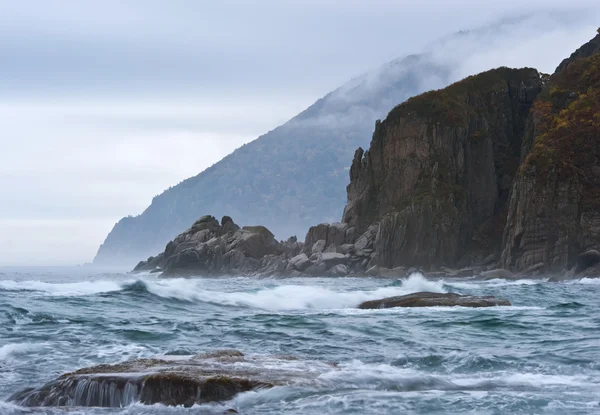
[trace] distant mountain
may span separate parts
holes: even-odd
[[[296,234],[303,236],[310,225],[323,221],[335,221],[340,220],[346,197],[345,188],[349,181],[348,170],[355,148],[368,144],[376,119],[381,118],[396,104],[423,91],[448,83],[449,69],[431,62],[426,56],[412,56],[389,63],[378,71],[387,78],[372,79],[366,75],[351,81],[323,98],[286,123],[238,149],[205,171],[174,186],[154,198],[150,206],[139,216],[122,218],[115,226],[99,249],[94,263],[134,262],[164,249],[165,244],[206,212],[216,216],[229,215],[244,223],[265,225],[280,238]]]
[[[199,217],[208,213],[217,216],[230,215],[241,223],[265,225],[281,239],[291,235],[303,236],[312,224],[340,220],[346,200],[346,186],[349,182],[349,170],[355,148],[369,144],[376,120],[385,117],[390,109],[409,98],[429,90],[443,87],[465,74],[456,73],[457,61],[465,57],[474,57],[486,43],[479,41],[477,49],[464,40],[474,32],[462,32],[431,46],[426,53],[401,58],[388,63],[347,83],[324,97],[286,123],[238,149],[211,167],[156,196],[149,207],[140,216],[123,218],[115,226],[99,249],[93,264],[118,264],[131,265],[144,258],[163,250],[166,243],[184,230]],[[480,31],[474,36],[479,40],[491,34],[509,33],[518,22],[505,22],[498,26]]]

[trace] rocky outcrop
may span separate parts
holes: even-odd
[[[271,232],[263,226],[246,226],[241,228],[229,217],[224,217],[220,224],[213,216],[204,216],[194,223],[192,227],[167,244],[164,252],[139,263],[132,272],[148,271],[161,273],[165,276],[195,275],[202,276],[237,275],[272,276],[343,276],[359,273],[367,269],[373,256],[373,247],[377,226],[371,227],[356,239],[354,231],[345,224],[322,224],[311,228],[307,234],[305,243],[300,243],[294,236],[285,242],[276,240]]]
[[[163,253],[139,263],[133,271],[161,270],[166,275],[180,275],[191,274],[214,275],[252,273],[259,270],[267,257],[292,255],[301,248],[293,238],[286,243],[278,242],[267,228],[260,226],[247,226],[240,229],[229,216],[224,216],[220,224],[213,216],[204,216],[194,223],[190,229],[179,235],[172,241],[168,243]]]
[[[401,307],[426,307],[449,306],[457,306],[477,308],[481,307],[508,306],[512,304],[507,300],[489,296],[482,297],[465,295],[461,295],[453,293],[443,293],[420,292],[402,296],[392,297],[364,302],[358,306],[361,309],[377,309]]]
[[[539,264],[542,270],[561,272],[576,265],[579,254],[590,249],[600,249],[600,121],[600,38],[599,34],[562,63],[551,77],[534,105],[529,118],[529,127],[524,143],[521,167],[513,185],[504,237],[501,263],[504,267],[520,271]]]
[[[428,266],[457,265],[462,257],[468,254],[482,259],[499,250],[510,186],[518,167],[523,136],[528,112],[542,85],[541,75],[535,70],[501,68],[468,78],[443,90],[430,92],[411,99],[392,110],[385,121],[377,122],[369,151],[358,149],[351,167],[348,201],[342,220],[359,235],[375,223],[378,227],[373,249],[374,253],[372,264],[388,268],[400,266]]]
[[[28,388],[11,396],[8,400],[21,406],[30,407],[121,407],[137,402],[149,405],[158,403],[166,405],[191,407],[195,404],[230,400],[238,393],[281,385],[299,385],[313,383],[320,373],[333,369],[332,365],[316,361],[310,363],[311,371],[299,371],[294,357],[276,356],[246,356],[237,350],[224,350],[189,357],[163,357],[159,359],[141,359],[114,365],[101,365],[68,373],[38,388]]]

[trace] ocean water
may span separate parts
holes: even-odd
[[[214,279],[162,279],[150,275],[94,274],[84,269],[43,270],[0,270],[0,414],[215,414],[231,408],[245,414],[580,414],[600,413],[600,279],[562,283],[493,280],[484,282],[467,279],[430,280],[418,273],[401,280],[362,278],[258,279],[233,277]],[[311,359],[340,364],[320,373],[315,385],[282,387],[241,394],[229,402],[183,408],[136,404],[123,408],[20,408],[6,401],[9,395],[24,388],[39,386],[65,372],[99,363],[115,363],[136,358],[166,355],[191,355],[218,349],[234,348],[246,354],[297,356],[300,370],[311,370]],[[359,310],[355,307],[362,301],[421,291],[449,292],[506,297],[513,302],[513,307],[471,309],[456,307],[374,310]]]

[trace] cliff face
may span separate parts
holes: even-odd
[[[522,270],[535,265],[551,270],[562,270],[574,266],[578,254],[587,249],[600,247],[600,34],[560,64],[534,105],[529,120],[530,127],[525,138],[522,157],[523,163],[514,182],[503,241],[502,264],[509,269]]]
[[[342,220],[360,234],[376,221],[380,223],[376,238],[374,264],[386,267],[413,265],[429,266],[456,265],[462,257],[486,255],[499,250],[509,191],[519,165],[523,137],[530,107],[542,86],[542,78],[536,70],[501,68],[470,77],[443,90],[430,92],[411,99],[392,110],[385,121],[377,123],[369,151],[360,149],[356,152],[350,173],[351,182],[347,189],[348,201]]]

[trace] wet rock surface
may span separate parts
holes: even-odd
[[[236,350],[224,350],[188,357],[178,357],[135,360],[114,365],[102,365],[82,369],[66,374],[38,388],[29,388],[12,395],[8,400],[24,407],[121,407],[137,402],[149,405],[159,403],[171,406],[190,406],[203,403],[229,400],[239,393],[281,385],[297,384],[301,385],[314,383],[320,373],[330,370],[335,366],[318,361],[310,362],[311,370],[306,370],[306,365],[298,365],[296,358],[283,356],[247,356]]]
[[[401,307],[426,307],[449,306],[457,306],[478,308],[480,307],[509,306],[512,304],[507,300],[489,296],[482,297],[478,296],[462,295],[450,293],[419,292],[403,296],[385,298],[380,300],[375,300],[363,302],[359,306],[360,309],[377,309]]]

